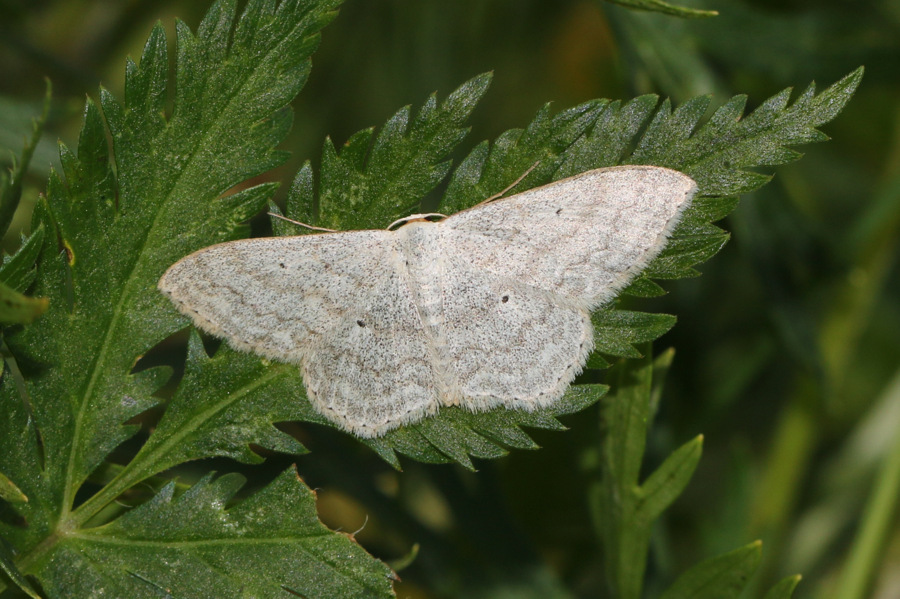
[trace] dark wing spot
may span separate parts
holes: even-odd
[[[359,327],[364,328],[366,327],[366,323],[365,322],[361,320],[357,320],[357,323]]]
[[[285,264],[282,262],[280,262],[279,265],[282,269],[286,268]]]
[[[501,297],[501,302],[503,303],[507,303],[509,300],[509,296],[507,295],[505,295]]]
[[[562,208],[559,208],[556,212],[557,215],[561,214],[562,210]]]

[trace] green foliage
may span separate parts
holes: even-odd
[[[758,568],[761,557],[761,543],[757,541],[728,553],[708,559],[696,565],[680,576],[669,589],[662,594],[660,599],[736,599],[746,587],[750,575]]]
[[[347,536],[331,532],[317,520],[313,492],[304,485],[295,471],[287,470],[264,489],[230,507],[225,507],[246,482],[240,475],[232,474],[213,479],[211,473],[175,499],[173,481],[151,500],[127,512],[106,526],[87,529],[59,540],[51,553],[46,553],[33,567],[46,573],[40,580],[49,596],[68,596],[73,588],[99,589],[118,597],[147,597],[163,594],[190,597],[277,597],[286,592],[306,597],[379,597],[392,595],[384,566],[372,559]],[[147,559],[148,551],[153,553],[154,559]]]
[[[316,522],[311,493],[290,472],[231,509],[222,509],[243,483],[233,476],[202,480],[174,501],[169,485],[150,502],[100,528],[90,525],[101,512],[101,523],[116,514],[106,507],[121,493],[146,478],[183,461],[216,455],[259,461],[246,447],[251,442],[281,450],[299,450],[299,445],[272,427],[272,421],[294,416],[287,403],[269,405],[270,394],[291,392],[297,380],[280,378],[278,369],[263,374],[258,360],[230,360],[228,351],[211,360],[193,343],[183,394],[176,397],[153,439],[108,485],[81,503],[74,498],[90,474],[140,427],[126,422],[159,402],[153,395],[171,373],[160,367],[131,372],[136,359],[183,324],[154,288],[164,269],[184,254],[214,241],[231,239],[242,232],[238,225],[263,207],[275,188],[267,183],[222,196],[230,188],[279,164],[286,156],[274,149],[292,124],[288,103],[305,83],[320,29],[334,17],[335,0],[301,1],[251,2],[236,22],[234,1],[217,2],[194,35],[180,22],[177,27],[176,90],[171,116],[165,117],[168,70],[165,35],[160,25],[152,31],[139,65],[128,61],[124,104],[102,90],[102,112],[88,100],[77,153],[60,148],[65,179],[52,172],[46,199],[35,213],[36,232],[47,229],[35,289],[50,300],[51,309],[36,323],[6,337],[25,379],[26,407],[8,371],[1,391],[4,434],[0,436],[1,470],[29,499],[14,506],[25,527],[2,522],[0,533],[15,548],[18,571],[37,577],[50,595],[62,596],[76,589],[106,588],[117,596],[153,596],[168,587],[190,597],[209,591],[215,596],[277,596],[286,588],[314,597],[392,596],[388,567],[373,560],[348,537],[329,532]],[[237,393],[200,404],[223,383],[238,387]],[[150,545],[167,554],[166,560],[147,560],[142,548]],[[113,141],[113,157],[108,154],[106,127]]]
[[[707,122],[700,124],[709,106],[709,98],[696,98],[675,110],[654,96],[643,96],[625,104],[603,100],[588,102],[552,116],[545,105],[526,128],[506,131],[492,144],[484,142],[475,147],[452,174],[439,208],[449,215],[501,192],[527,173],[512,191],[522,191],[584,170],[623,163],[652,164],[674,168],[690,174],[700,185],[699,194],[663,252],[625,292],[642,297],[664,293],[652,279],[674,279],[698,275],[693,267],[720,251],[729,235],[712,224],[736,206],[735,196],[760,187],[770,178],[746,169],[763,165],[780,164],[801,156],[786,146],[826,139],[815,127],[833,119],[857,87],[863,71],[859,69],[817,96],[813,85],[788,107],[789,89],[775,96],[745,118],[741,118],[746,98],[736,97],[714,112]],[[448,167],[445,157],[462,139],[461,122],[485,91],[488,77],[482,74],[461,86],[439,105],[433,95],[410,123],[410,110],[406,107],[389,120],[375,139],[371,128],[355,133],[339,152],[326,142],[318,185],[308,164],[301,169],[287,199],[288,216],[338,229],[381,228],[414,209],[410,200],[428,194]],[[532,442],[514,430],[517,426],[559,427],[554,417],[582,409],[601,398],[606,388],[599,385],[587,388],[572,386],[561,405],[531,413],[500,409],[476,415],[461,409],[443,409],[436,416],[364,442],[397,467],[396,451],[426,462],[454,461],[473,469],[469,456],[487,458],[504,455],[506,447],[528,447]],[[632,343],[650,341],[668,330],[674,322],[671,316],[605,310],[595,316],[597,350],[614,355],[637,356]],[[411,149],[417,141],[425,146],[422,157],[411,159]],[[278,234],[299,234],[299,228],[278,224]],[[317,206],[328,217],[323,220],[303,206]],[[596,355],[588,365],[601,368],[606,361]],[[331,206],[339,200],[344,209]]]
[[[120,596],[279,596],[286,591],[310,597],[392,596],[390,569],[364,552],[350,536],[329,531],[317,521],[312,493],[291,469],[247,497],[235,497],[245,484],[238,475],[204,476],[180,491],[171,481],[149,500],[130,509],[115,504],[142,482],[160,483],[160,473],[192,460],[224,456],[249,465],[263,460],[253,447],[299,455],[306,448],[273,424],[296,421],[332,426],[309,407],[296,367],[266,362],[223,346],[210,357],[196,333],[190,335],[184,375],[153,431],[126,465],[108,469],[111,453],[141,430],[135,422],[160,403],[157,393],[171,375],[170,368],[135,364],[158,343],[187,324],[154,288],[165,267],[197,248],[246,235],[243,223],[272,200],[276,185],[266,183],[227,192],[284,162],[286,153],[276,150],[293,118],[287,105],[306,82],[319,31],[334,17],[339,0],[252,0],[238,19],[234,0],[215,3],[195,34],[178,22],[174,93],[169,94],[166,37],[160,25],[152,31],[139,63],[127,63],[124,100],[102,89],[99,106],[88,100],[76,152],[61,146],[62,173],[52,172],[45,197],[35,210],[32,234],[0,270],[0,280],[19,292],[31,288],[49,300],[50,310],[30,327],[11,329],[5,339],[24,382],[8,367],[0,391],[0,508],[0,568],[26,593],[37,596],[25,575],[34,577],[51,597],[98,589]],[[339,150],[326,142],[318,175],[309,163],[299,170],[287,198],[287,215],[304,221],[341,229],[381,227],[410,212],[450,174],[440,205],[447,214],[464,209],[516,183],[516,192],[593,168],[623,163],[654,164],[683,170],[700,183],[700,194],[666,249],[626,291],[635,298],[664,294],[657,281],[697,276],[694,267],[719,251],[729,236],[712,224],[736,207],[736,196],[761,187],[769,178],[751,169],[798,159],[789,146],[826,139],[815,128],[835,117],[856,89],[863,71],[858,70],[816,96],[812,85],[791,105],[786,89],[743,118],[745,98],[737,96],[705,119],[710,99],[696,97],[676,109],[648,94],[624,103],[597,99],[553,114],[546,104],[528,125],[479,144],[452,171],[450,159],[466,133],[468,118],[488,87],[490,75],[474,77],[439,103],[434,94],[417,113],[402,108],[382,128],[359,131]],[[639,474],[655,402],[653,370],[664,371],[670,353],[654,365],[646,344],[671,329],[675,317],[621,310],[612,305],[594,315],[597,352],[588,366],[603,369],[611,357],[645,358],[619,370],[615,402],[605,401],[604,476],[594,493],[598,532],[607,551],[609,582],[623,598],[640,595],[653,522],[685,488],[700,458],[700,436],[675,451],[641,484]],[[363,443],[397,469],[400,453],[427,463],[458,463],[474,471],[473,458],[497,458],[511,449],[538,446],[522,427],[562,430],[558,417],[583,410],[605,396],[606,386],[579,383],[555,406],[532,413],[498,410],[476,415],[457,408]],[[679,578],[665,597],[727,595],[744,586],[759,559],[756,544],[699,564]],[[788,579],[771,591],[773,597],[789,597],[797,580]],[[298,233],[288,224],[275,222],[276,234]]]
[[[699,436],[676,449],[641,483],[639,479],[647,436],[656,411],[662,386],[661,381],[670,367],[674,353],[670,350],[654,360],[648,356],[640,360],[623,361],[613,369],[615,392],[602,401],[603,440],[600,479],[592,488],[594,522],[603,545],[607,579],[613,596],[619,599],[640,599],[643,593],[644,573],[654,523],[687,486],[700,460],[703,437]],[[751,575],[760,567],[761,543],[757,541],[744,547],[703,561],[684,572],[661,594],[660,599],[727,599],[739,597],[747,588]],[[790,598],[799,578],[793,577],[780,582],[770,590],[766,598]]]
[[[30,163],[41,136],[49,113],[52,94],[52,87],[48,79],[43,111],[40,117],[32,120],[32,136],[25,142],[20,161],[16,160],[14,155],[12,167],[9,172],[0,171],[0,236],[4,235],[7,231],[20,201],[22,193],[22,181]]]
[[[34,279],[34,265],[39,255],[43,236],[43,229],[39,227],[22,245],[14,256],[4,256],[0,271],[0,324],[30,323],[47,309],[48,301],[44,298],[34,298],[26,296],[23,292],[30,286]],[[51,86],[48,80],[43,112],[40,117],[32,121],[32,136],[25,143],[20,161],[13,158],[13,164],[8,174],[0,170],[0,238],[7,231],[21,199],[23,178],[26,173],[39,141],[50,109]]]

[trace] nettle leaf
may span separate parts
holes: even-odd
[[[17,323],[22,324],[29,323],[45,312],[49,305],[48,298],[27,296],[23,293],[33,284],[36,274],[35,264],[41,252],[44,240],[44,226],[38,226],[29,237],[23,239],[20,248],[12,255],[5,255],[0,266],[0,323],[7,324]]]
[[[303,406],[296,406],[297,378],[282,375],[289,367],[266,369],[257,358],[225,350],[210,359],[194,337],[183,385],[140,453],[95,494],[76,503],[76,494],[115,448],[140,428],[127,422],[159,402],[153,395],[170,375],[168,367],[132,371],[140,356],[187,323],[156,290],[156,282],[169,265],[193,250],[247,233],[240,224],[267,205],[276,187],[269,183],[234,191],[233,187],[282,163],[286,154],[275,149],[291,126],[289,103],[305,83],[320,31],[334,16],[340,0],[251,0],[238,20],[235,0],[214,4],[195,34],[179,21],[173,103],[167,114],[169,68],[164,30],[154,27],[139,63],[127,61],[124,102],[102,89],[100,107],[88,100],[76,152],[61,145],[62,173],[51,174],[45,199],[34,209],[35,236],[2,268],[16,287],[34,281],[35,291],[51,301],[45,316],[5,337],[25,385],[7,368],[0,391],[0,470],[29,500],[3,506],[0,534],[13,550],[16,571],[36,577],[52,596],[69,596],[81,589],[128,597],[157,596],[164,589],[177,588],[187,595],[233,596],[282,596],[284,587],[317,597],[391,596],[389,568],[368,556],[349,538],[315,524],[311,494],[291,472],[250,498],[222,510],[240,485],[234,477],[202,481],[174,501],[170,486],[147,504],[101,527],[119,512],[104,508],[125,490],[168,467],[201,457],[228,456],[251,462],[261,459],[247,448],[252,443],[280,451],[302,451],[302,446],[272,426],[276,421],[303,417]],[[42,253],[35,277],[23,266],[36,245]],[[165,560],[146,560],[146,547],[165,554]],[[266,568],[246,567],[266,558]],[[164,571],[147,563],[167,564]]]
[[[545,105],[527,127],[504,132],[493,143],[481,142],[460,164],[451,176],[439,209],[446,214],[466,209],[512,186],[511,194],[592,169],[619,164],[652,164],[684,171],[698,181],[700,193],[671,237],[666,248],[625,291],[641,298],[661,295],[666,291],[653,281],[698,276],[694,266],[714,256],[728,240],[728,234],[712,224],[736,208],[738,194],[754,190],[771,177],[747,170],[757,166],[781,164],[801,156],[787,146],[827,139],[814,128],[834,118],[850,98],[863,73],[860,68],[820,94],[812,86],[792,105],[788,105],[790,90],[778,94],[743,119],[744,98],[738,97],[727,102],[702,124],[710,98],[694,98],[673,111],[669,103],[649,94],[624,103],[601,100],[588,102],[553,115]],[[399,111],[377,135],[372,128],[356,133],[339,152],[328,141],[323,152],[322,172],[317,183],[309,164],[299,171],[288,199],[287,216],[342,228],[382,228],[396,218],[418,210],[410,204],[431,191],[448,167],[445,156],[462,139],[464,120],[486,88],[486,74],[465,83],[439,106],[433,95],[411,121],[409,107]],[[522,426],[560,427],[555,417],[585,408],[604,395],[606,386],[573,386],[558,407],[529,413],[500,409],[475,415],[462,409],[442,409],[436,416],[364,442],[396,467],[398,452],[426,462],[455,461],[472,469],[471,456],[486,458],[503,455],[507,447],[531,447],[534,443],[522,432],[511,433]],[[657,338],[674,325],[674,317],[621,311],[609,306],[594,315],[596,353],[588,367],[607,367],[603,355],[634,357],[641,355],[632,345]],[[278,234],[306,233],[295,226],[275,222]],[[411,158],[416,141],[423,147],[421,157]],[[316,220],[315,205],[323,217]]]
[[[290,468],[261,490],[233,505],[228,505],[245,481],[239,474],[228,474],[214,480],[210,474],[178,497],[173,497],[175,484],[171,483],[151,500],[120,517],[106,526],[88,529],[62,539],[51,556],[44,557],[53,564],[38,564],[52,573],[40,581],[50,596],[70,596],[73,588],[100,589],[114,597],[283,597],[293,595],[312,598],[393,596],[385,566],[370,558],[351,536],[330,531],[317,520],[314,494],[299,478],[295,470]]]
[[[313,222],[326,227],[343,229],[384,228],[398,218],[408,215],[413,207],[446,176],[450,169],[449,153],[463,138],[468,130],[463,125],[490,82],[490,76],[486,74],[469,80],[438,106],[435,94],[431,96],[410,122],[410,106],[402,108],[384,125],[376,137],[372,128],[352,135],[339,154],[329,140],[323,148],[319,193],[319,218]]]
[[[535,181],[547,181],[560,169],[569,149],[602,114],[609,102],[604,99],[585,103],[551,116],[549,104],[543,106],[530,124],[524,129],[516,129],[505,132],[492,145],[485,141],[481,143],[465,158],[454,172],[441,202],[441,209],[449,214],[468,208],[502,191],[525,174],[525,178],[518,182],[512,193],[536,186]]]
[[[43,247],[45,230],[43,226],[38,226],[27,238],[23,239],[21,246],[13,255],[5,255],[0,266],[0,281],[15,291],[24,292],[32,285],[36,276],[35,264]]]
[[[143,479],[184,462],[204,457],[225,456],[246,463],[258,463],[263,459],[249,448],[250,443],[276,451],[296,454],[305,452],[305,448],[292,437],[272,426],[273,422],[314,418],[315,414],[307,402],[287,401],[283,399],[303,395],[302,385],[293,366],[246,359],[246,355],[224,346],[210,359],[196,331],[191,333],[185,374],[166,412],[151,436],[141,448],[128,472],[129,478]]]

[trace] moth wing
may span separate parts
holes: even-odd
[[[637,275],[664,247],[668,236],[677,224],[697,189],[693,180],[675,170],[646,166],[624,166],[594,170],[461,212],[440,223],[447,251],[466,258],[474,269],[570,298],[590,309],[609,301]]]
[[[609,300],[660,252],[697,188],[692,180],[679,172],[655,167],[619,167],[589,172],[465,211],[439,222],[443,267],[445,344],[455,376],[457,401],[473,410],[483,410],[497,405],[528,410],[549,405],[561,396],[582,367],[593,346],[589,310]]]
[[[202,329],[228,340],[234,347],[276,360],[300,364],[310,399],[319,411],[342,427],[363,436],[372,436],[437,409],[433,370],[413,298],[398,263],[395,235],[386,231],[359,231],[294,237],[252,239],[221,244],[200,250],[173,265],[160,280],[159,288]]]

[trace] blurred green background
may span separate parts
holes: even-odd
[[[717,106],[736,93],[748,94],[750,109],[785,87],[827,86],[860,65],[867,66],[861,87],[842,115],[824,127],[832,141],[802,148],[803,160],[777,169],[773,182],[744,200],[723,225],[734,237],[722,252],[702,267],[703,277],[667,284],[669,296],[629,307],[676,314],[679,325],[656,344],[656,352],[672,345],[677,351],[648,447],[651,466],[695,434],[705,434],[704,458],[689,488],[658,525],[648,572],[648,591],[663,589],[679,572],[702,559],[763,538],[764,563],[755,585],[758,594],[783,575],[804,574],[796,597],[900,597],[900,529],[895,508],[900,498],[886,486],[900,467],[900,280],[897,265],[900,218],[900,1],[710,0],[685,5],[720,11],[716,18],[688,20],[631,10],[594,0],[347,0],[337,20],[325,30],[309,82],[295,105],[295,128],[285,145],[293,159],[270,177],[287,183],[304,159],[316,163],[325,135],[342,144],[354,131],[382,123],[404,104],[419,105],[435,89],[441,98],[478,72],[495,71],[493,86],[475,113],[467,149],[510,128],[524,127],[546,100],[561,109],[595,97],[624,98],[654,92],[679,102],[699,94],[712,94]],[[598,541],[589,514],[589,487],[597,475],[598,413],[592,409],[566,419],[570,432],[536,434],[543,449],[478,464],[479,472],[407,462],[399,474],[343,435],[324,430],[292,429],[313,452],[299,458],[272,455],[265,471],[244,469],[258,483],[294,459],[320,499],[320,515],[330,526],[353,532],[376,557],[399,560],[418,542],[420,550],[397,587],[400,597],[597,597],[603,587]],[[19,152],[31,117],[39,114],[45,75],[54,83],[53,111],[26,184],[20,231],[56,157],[56,139],[75,146],[84,99],[103,85],[121,98],[126,54],[137,58],[153,23],[160,18],[173,41],[176,15],[195,29],[210,3],[206,0],[0,0],[0,147]],[[848,595],[847,577],[872,567],[864,595]],[[867,536],[867,527],[884,534],[884,543]],[[242,469],[217,460],[218,470]],[[17,233],[3,243],[14,249]]]

